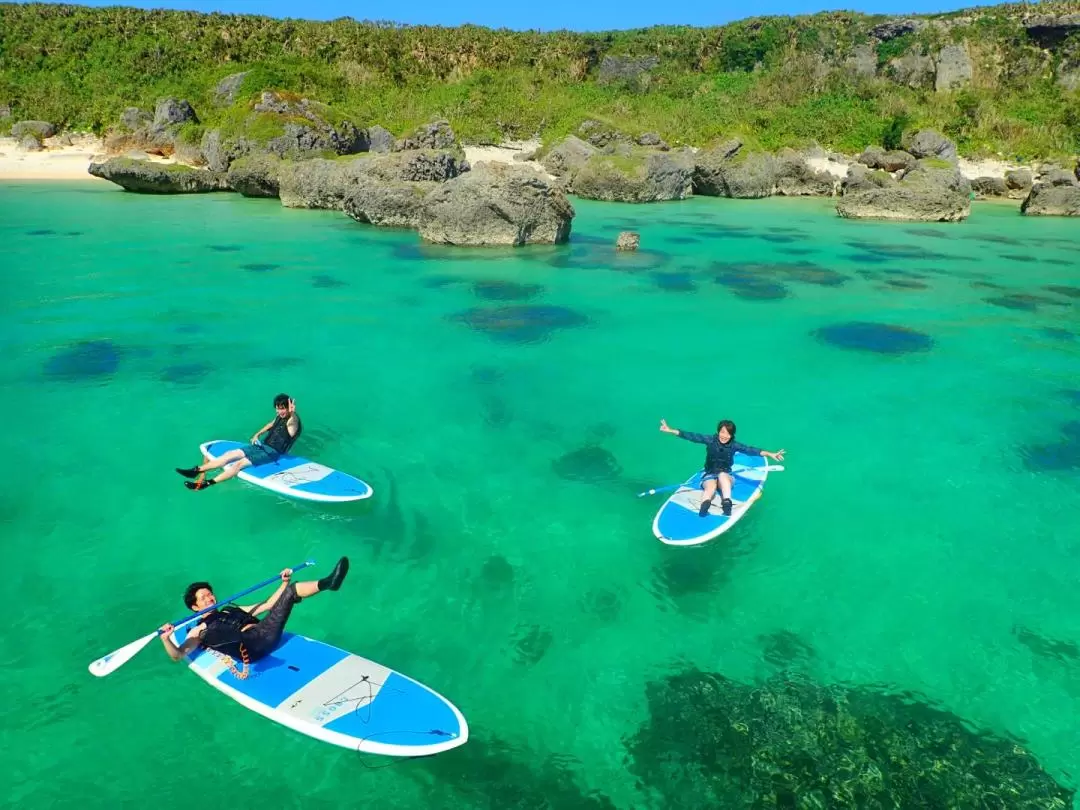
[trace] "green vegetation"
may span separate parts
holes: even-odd
[[[32,117],[101,133],[116,125],[128,105],[151,110],[159,97],[188,98],[201,118],[182,135],[190,143],[211,127],[264,140],[281,133],[282,116],[248,116],[262,89],[285,91],[329,105],[318,111],[335,125],[344,117],[362,127],[378,123],[400,136],[435,118],[446,118],[466,143],[539,134],[549,144],[591,118],[630,134],[653,131],[672,145],[706,145],[736,135],[755,148],[803,147],[812,142],[841,152],[897,143],[904,131],[928,126],[955,138],[962,155],[1000,153],[1011,159],[1066,156],[1080,151],[1080,94],[1060,85],[1051,69],[1070,61],[1032,41],[1020,21],[1027,5],[1002,5],[931,16],[922,30],[878,43],[868,32],[886,17],[837,12],[795,17],[762,17],[713,28],[671,26],[599,33],[497,31],[474,26],[444,28],[372,22],[277,20],[268,17],[40,4],[0,4],[0,105],[12,106],[10,122]],[[860,77],[849,63],[856,47],[870,45],[880,66],[905,53],[930,52],[948,42],[966,43],[977,66],[973,83],[954,92],[934,92],[932,75],[919,89],[901,85],[882,74]],[[651,57],[660,61],[643,81],[602,81],[604,57]],[[249,71],[237,90],[236,105],[222,104],[214,92],[219,81],[239,71]],[[1040,4],[1040,13],[1077,13],[1080,1]]]

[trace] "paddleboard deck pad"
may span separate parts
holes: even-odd
[[[447,699],[417,681],[384,666],[322,642],[286,632],[277,647],[266,657],[246,665],[224,654],[199,647],[185,658],[190,669],[211,685],[250,710],[291,729],[324,742],[365,753],[407,757],[432,755],[460,746],[468,740],[468,724],[459,710]],[[175,644],[182,644],[189,630],[198,625],[197,621],[172,633]]]
[[[240,479],[289,497],[322,502],[344,502],[365,499],[373,494],[372,486],[355,477],[299,456],[284,454],[272,462],[243,468],[236,476]],[[214,440],[200,445],[201,452],[212,461],[232,450],[250,447],[250,443],[222,440]]]
[[[654,534],[661,542],[671,545],[694,545],[703,543],[725,532],[738,522],[762,494],[768,472],[765,468],[768,462],[767,458],[736,453],[733,462],[732,514],[726,517],[722,511],[719,487],[708,512],[704,517],[698,515],[702,495],[701,482],[704,472],[698,471],[673,493],[658,510],[653,523]]]

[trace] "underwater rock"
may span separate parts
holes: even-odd
[[[776,808],[827,808],[831,810],[882,808],[991,808],[1026,810],[1071,807],[1075,792],[1060,785],[1016,742],[971,730],[963,719],[906,697],[863,687],[824,686],[789,671],[760,683],[740,684],[718,674],[689,669],[647,684],[648,719],[628,741],[629,767],[643,789],[655,791],[664,810],[772,810]]]
[[[520,344],[532,344],[545,342],[557,329],[570,328],[588,323],[588,319],[571,309],[552,305],[509,305],[501,307],[476,307],[449,317],[495,339]]]
[[[117,371],[120,365],[120,352],[110,340],[93,340],[79,342],[55,353],[46,361],[44,369],[46,376],[67,381],[77,381],[109,376]]]
[[[492,280],[474,282],[472,286],[473,295],[484,300],[498,301],[527,300],[534,297],[543,291],[543,286],[535,284],[522,284],[517,282]]]
[[[621,468],[616,459],[610,452],[600,446],[586,446],[565,454],[552,463],[554,472],[563,479],[595,483],[616,478],[621,474]]]
[[[839,348],[866,351],[889,355],[898,355],[929,350],[933,345],[933,341],[929,336],[910,328],[892,325],[869,322],[849,322],[835,324],[818,329],[813,333],[816,338],[828,344]]]

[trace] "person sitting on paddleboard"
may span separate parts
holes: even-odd
[[[329,575],[321,579],[296,583],[291,582],[292,569],[284,569],[280,575],[283,584],[264,602],[243,607],[231,605],[206,613],[178,648],[169,636],[174,628],[170,623],[162,626],[160,638],[171,660],[178,661],[200,645],[228,655],[237,661],[254,662],[264,657],[274,650],[279,642],[294,605],[305,598],[326,590],[338,590],[348,571],[349,559],[343,556]],[[184,592],[184,603],[191,610],[200,611],[217,604],[210,582],[193,582]],[[267,617],[258,620],[255,615],[269,610]]]
[[[295,408],[295,401],[283,392],[274,398],[275,418],[255,433],[249,446],[228,451],[214,461],[207,460],[199,466],[188,468],[175,468],[180,475],[198,480],[184,482],[186,487],[193,490],[200,490],[233,477],[243,468],[274,462],[279,456],[288,452],[302,432],[302,424]],[[203,477],[206,471],[220,468],[229,465],[225,470],[213,479],[207,480]],[[265,440],[260,445],[259,436],[269,431]]]
[[[670,433],[695,443],[705,444],[707,449],[701,485],[703,490],[703,496],[699,511],[701,518],[706,515],[710,507],[718,485],[721,490],[723,515],[731,516],[732,466],[735,452],[740,452],[746,455],[767,457],[779,461],[783,461],[784,450],[772,452],[735,442],[736,425],[730,420],[722,420],[718,423],[716,435],[709,435],[684,431],[672,428],[662,418],[659,429],[663,432]]]

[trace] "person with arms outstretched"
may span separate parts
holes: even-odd
[[[349,570],[349,559],[342,556],[330,574],[321,579],[296,583],[291,582],[292,570],[287,568],[280,573],[281,585],[265,602],[244,606],[227,605],[204,614],[200,623],[191,630],[183,643],[179,647],[169,638],[174,628],[170,623],[162,626],[160,636],[166,652],[173,661],[178,661],[200,646],[220,652],[245,663],[255,662],[272,652],[279,642],[294,605],[303,599],[327,590],[337,591]],[[189,584],[184,594],[184,603],[190,609],[197,612],[216,605],[216,597],[209,582],[202,581]],[[256,615],[267,611],[268,615],[260,620]]]
[[[735,441],[736,426],[732,420],[722,420],[718,423],[716,433],[710,435],[678,430],[668,426],[663,418],[660,423],[660,430],[680,437],[692,442],[706,445],[706,454],[701,482],[703,493],[702,501],[699,510],[699,516],[704,517],[708,512],[719,485],[722,497],[721,506],[724,515],[730,516],[732,509],[731,494],[733,481],[732,476],[733,455],[737,452],[752,456],[762,456],[783,462],[784,450],[770,452]]]
[[[231,478],[244,468],[270,463],[289,451],[302,432],[302,424],[296,410],[295,401],[285,393],[275,396],[274,405],[276,416],[253,435],[249,446],[228,451],[213,461],[206,459],[203,464],[189,468],[176,468],[176,473],[196,480],[183,482],[190,490],[201,490]],[[205,480],[205,472],[224,467],[225,469],[213,479]],[[260,443],[260,435],[268,432],[266,439]]]

